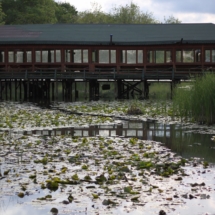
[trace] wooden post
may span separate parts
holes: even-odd
[[[55,100],[58,101],[58,80],[56,78],[55,82],[55,86],[56,84],[55,88],[55,92],[56,96],[55,94]]]
[[[8,99],[7,92],[7,88],[8,82],[7,84],[7,79],[5,79],[5,91],[6,101]]]
[[[61,81],[62,83],[62,97],[63,101],[66,101],[67,97],[67,80],[63,80]]]
[[[15,79],[15,101],[17,101],[17,79]]]
[[[27,90],[26,88],[27,92],[26,91],[27,95],[27,100],[29,100],[30,96],[30,86],[29,88],[30,84],[29,82],[30,82],[28,78],[27,83]]]
[[[2,80],[0,78],[0,99],[2,99]]]
[[[10,96],[10,101],[12,98],[12,80],[10,78],[9,83]]]
[[[85,82],[85,100],[87,100],[87,81],[85,80],[84,84]]]
[[[19,88],[20,86],[19,95],[21,101],[22,93],[22,87],[21,89],[22,85],[22,80],[20,78],[19,83]]]
[[[114,89],[115,93],[115,99],[119,98],[118,97],[118,87],[117,80],[114,81],[114,85],[115,91]]]
[[[55,96],[54,95],[55,89],[54,91],[55,83],[53,81],[51,85],[52,85],[52,101],[54,101]]]
[[[121,136],[122,136],[123,132],[122,130],[123,126],[122,124],[118,124],[116,130],[116,135]]]

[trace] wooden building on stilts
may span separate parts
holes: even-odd
[[[5,92],[6,95],[18,97],[24,94],[25,99],[33,96],[58,97],[59,85],[62,85],[63,96],[72,101],[78,98],[78,91],[76,88],[76,84],[81,82],[87,99],[94,100],[99,99],[100,89],[100,82],[107,82],[101,87],[104,89],[109,89],[109,81],[114,84],[114,89],[115,98],[119,99],[132,97],[133,93],[139,94],[140,97],[147,98],[149,91],[149,80],[169,80],[171,85],[182,80],[187,80],[194,76],[203,74],[208,71],[215,72],[215,24],[147,24],[141,25],[129,24],[37,24],[35,25],[6,25],[0,26],[0,99]],[[15,83],[15,89],[13,93],[10,88],[11,82]]]

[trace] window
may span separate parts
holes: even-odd
[[[139,50],[137,51],[138,53],[137,63],[143,63],[143,50]]]
[[[4,58],[5,54],[4,56],[4,51],[1,51],[0,49],[0,63],[4,63],[5,61],[5,56]]]
[[[88,50],[76,49],[72,49],[70,50],[65,50],[65,62],[72,63],[88,63]]]
[[[26,51],[26,62],[28,63],[32,62],[32,51]]]
[[[14,61],[14,51],[8,51],[8,61],[9,63],[13,63]]]
[[[75,49],[77,50],[73,50],[73,62],[76,63],[82,63],[82,50],[80,49]]]
[[[215,62],[215,49],[213,49],[212,52],[212,62]]]
[[[172,62],[172,55],[170,50],[151,50],[147,51],[147,63],[155,63],[159,64],[164,63],[168,63]]]
[[[99,63],[116,63],[116,50],[99,50]]]
[[[109,50],[99,50],[99,63],[109,63]]]
[[[158,50],[160,51],[155,51],[155,63],[164,63],[165,61],[165,52],[162,50]]]
[[[8,62],[11,63],[28,63],[32,62],[32,51],[28,50],[13,50],[15,51],[10,50],[9,52],[8,50]]]
[[[36,62],[41,62],[41,51],[36,51],[35,54]]]
[[[176,53],[176,62],[182,62],[182,55],[181,57],[182,51],[181,50],[177,50]]]
[[[210,62],[211,61],[210,58],[210,50],[205,50],[205,62]]]
[[[121,50],[121,63],[132,64],[143,63],[143,50]]]
[[[127,64],[135,64],[136,62],[136,50],[127,50]]]
[[[211,49],[213,50],[205,50],[205,62],[213,62],[214,64],[215,60],[215,49]]]
[[[183,50],[183,63],[193,63],[194,61],[194,50]]]
[[[168,63],[172,62],[172,56],[171,51],[166,51],[166,63]]]
[[[88,50],[83,50],[83,63],[88,63]]]
[[[188,63],[201,62],[201,50],[199,49],[189,49],[187,50],[176,50],[176,63]]]
[[[126,50],[122,50],[121,53],[121,63],[126,63]]]
[[[61,50],[39,50],[35,51],[35,60],[36,62],[49,63],[54,63],[59,62],[57,63],[61,62]],[[31,56],[30,52],[29,54],[29,58]]]
[[[15,54],[15,62],[18,63],[23,63],[24,61],[24,51],[17,51]]]

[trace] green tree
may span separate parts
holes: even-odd
[[[3,25],[4,24],[5,14],[2,10],[2,7],[0,2],[0,25]]]
[[[55,12],[58,24],[59,23],[73,23],[77,20],[77,16],[78,12],[74,6],[70,5],[71,4],[64,2],[66,3],[56,3],[56,10]]]
[[[1,4],[2,2],[2,7],[3,11],[6,15],[5,24],[33,24],[52,23],[56,23],[56,19],[55,12],[56,6],[54,0],[0,0]]]
[[[164,23],[167,24],[179,24],[182,22],[180,20],[171,15],[172,16],[169,16],[166,20],[166,17],[164,17]]]
[[[101,10],[101,6],[97,3],[93,2],[95,3],[92,3],[92,8],[90,10],[82,11],[84,12],[79,12],[78,15],[77,23],[113,23],[113,21],[111,15],[106,13]]]
[[[114,23],[129,24],[145,24],[158,23],[158,21],[154,18],[152,13],[145,12],[145,13],[141,11],[139,6],[131,2],[130,5],[127,4],[124,6],[115,7],[111,10],[114,10],[111,12],[112,18],[113,16]]]

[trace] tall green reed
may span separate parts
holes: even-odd
[[[173,100],[173,106],[175,113],[177,113],[181,118],[181,120],[186,119],[190,119],[201,123],[205,123],[210,124],[215,123],[215,74],[210,73],[206,73],[201,77],[199,77],[187,84],[182,87],[177,87],[175,90]]]

